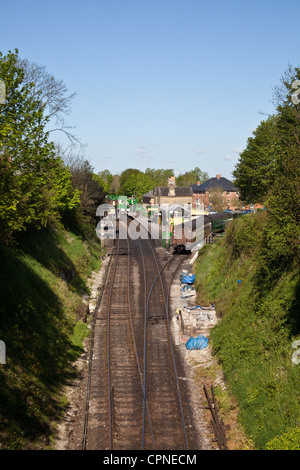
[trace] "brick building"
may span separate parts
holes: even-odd
[[[224,177],[217,173],[216,177],[211,178],[201,184],[199,182],[191,186],[193,194],[193,207],[195,208],[199,207],[200,203],[204,205],[204,210],[208,210],[219,204],[219,211],[220,209],[221,205],[223,209],[228,209],[232,210],[236,208],[239,204],[238,192],[238,188],[230,181]],[[215,202],[218,201],[218,204]]]

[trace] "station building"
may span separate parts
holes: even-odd
[[[168,187],[155,187],[147,193],[143,195],[143,204],[156,204],[160,206],[164,204],[171,204],[184,205],[189,204],[192,208],[193,200],[193,192],[191,187],[176,187],[176,178],[171,176],[168,180]]]
[[[192,204],[193,208],[197,208],[198,206],[203,204],[205,210],[211,210],[211,205],[212,195],[214,192],[218,194],[221,199],[222,204],[225,210],[235,210],[237,207],[245,210],[255,210],[264,208],[259,204],[244,205],[239,198],[239,190],[231,181],[217,173],[217,176],[209,179],[203,183],[198,182],[191,186],[193,194],[193,202]]]
[[[217,176],[209,179],[203,183],[197,182],[198,183],[191,186],[193,194],[193,207],[197,208],[198,205],[203,204],[205,210],[209,209],[210,203],[210,198],[211,194],[215,191],[219,193],[220,197],[222,197],[222,202],[225,208],[230,210],[234,210],[239,202],[238,189],[231,181],[224,177],[219,174],[215,175]]]

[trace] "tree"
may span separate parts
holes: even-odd
[[[0,146],[1,166],[0,171],[3,178],[0,187],[1,196],[0,217],[3,238],[8,240],[13,234],[30,226],[37,228],[46,227],[49,223],[54,221],[58,222],[63,212],[73,209],[75,205],[79,203],[78,193],[74,192],[70,185],[71,177],[60,159],[56,157],[53,143],[48,141],[48,134],[45,130],[45,126],[48,121],[43,114],[45,106],[31,96],[32,84],[24,83],[24,73],[18,64],[18,50],[13,53],[10,50],[6,56],[0,53],[0,80],[5,81],[6,91],[6,101],[0,110]]]
[[[198,167],[195,167],[193,171],[192,172],[193,177],[194,177],[196,182],[199,181],[200,183],[200,184],[208,180],[209,178],[209,176],[207,172],[203,171]]]
[[[125,169],[127,170],[122,171],[119,177],[119,181],[120,189],[119,187],[120,194],[127,194],[125,193],[126,189],[124,187],[128,178],[132,175],[135,174],[140,174],[142,173],[140,170],[131,168]]]
[[[296,95],[299,101],[300,90],[299,89],[299,85],[294,88],[293,85],[299,78],[299,68],[293,68],[291,64],[289,64],[287,69],[282,75],[280,79],[280,83],[273,88],[273,95],[272,102],[278,112],[286,106],[295,108],[292,95],[294,95],[297,88],[298,88]]]
[[[292,75],[289,68],[289,73],[283,77],[290,77],[287,81],[282,78],[282,83],[285,88],[285,93],[281,92],[281,101],[278,102],[277,111],[277,126],[278,140],[280,147],[280,152],[277,159],[276,174],[274,181],[268,195],[267,201],[269,212],[268,224],[269,238],[269,245],[278,258],[295,261],[300,259],[300,206],[299,202],[300,186],[300,102],[295,104],[293,97],[294,92],[293,83],[300,79],[300,68],[295,68]]]
[[[207,172],[203,172],[199,167],[195,167],[194,170],[191,170],[179,175],[176,179],[176,183],[178,186],[185,187],[191,186],[192,184],[196,184],[199,180],[200,184],[208,180],[209,176]]]
[[[218,186],[216,186],[211,189],[208,190],[209,205],[211,206],[212,210],[219,212],[222,212],[226,207],[223,196],[222,197],[223,191],[222,187]]]
[[[46,71],[46,66],[35,63],[31,63],[28,59],[22,59],[18,58],[17,65],[23,72],[23,84],[30,86],[30,90],[29,97],[34,101],[38,101],[40,106],[44,111],[42,125],[51,122],[56,127],[52,127],[47,131],[50,133],[58,131],[64,133],[68,138],[72,144],[78,143],[79,139],[70,130],[74,128],[65,124],[65,116],[69,115],[71,110],[71,103],[77,93],[68,94],[68,89],[63,80],[57,80],[54,75]]]
[[[273,272],[300,260],[300,207],[299,203],[300,183],[300,103],[299,96],[295,96],[295,83],[299,85],[300,77],[300,68],[293,69],[289,68],[282,78],[280,86],[276,88],[277,113],[261,123],[254,133],[254,137],[249,139],[246,150],[241,153],[239,161],[234,171],[235,183],[240,188],[241,198],[248,202],[263,202],[267,206],[268,214],[265,230],[262,265],[266,267],[266,272]]]
[[[96,216],[96,210],[98,206],[104,202],[104,195],[105,197],[104,189],[102,185],[102,179],[94,173],[92,165],[87,159],[82,156],[69,154],[68,158],[65,159],[67,165],[72,176],[72,187],[80,192],[80,196],[81,208],[84,214],[93,220]]]
[[[114,194],[120,194],[120,179],[119,175],[115,174],[114,176],[113,174],[111,185],[111,193]]]
[[[53,147],[48,142],[41,123],[43,119],[43,107],[40,107],[38,102],[30,99],[30,85],[23,84],[24,73],[18,66],[17,50],[15,53],[10,52],[4,57],[0,52],[0,79],[4,81],[6,86],[6,104],[1,108],[0,123],[0,128],[6,127],[6,131],[1,140],[1,155],[9,158],[11,179],[18,188],[19,199],[15,205],[10,207],[14,212],[15,223],[12,229],[18,230],[29,224],[44,225],[47,218],[47,201],[43,199],[42,187],[46,184],[46,173],[53,160]]]
[[[138,173],[132,172],[123,184],[122,189],[125,195],[129,197],[132,196],[136,197],[140,202],[142,198],[142,195],[151,190],[154,186],[153,181],[149,177],[149,176],[141,172]]]
[[[300,105],[293,104],[293,96],[295,92],[293,85],[296,81],[300,79],[300,69],[289,66],[288,70],[282,75],[280,84],[274,88],[273,102],[277,107],[277,113],[270,117],[266,120],[261,122],[253,134],[248,140],[246,149],[241,154],[238,162],[233,173],[236,185],[239,189],[241,199],[247,203],[265,203],[273,189],[274,185],[286,167],[292,156],[298,154],[296,149],[299,142],[299,121]],[[293,167],[296,171],[297,166],[294,163]]]
[[[111,188],[113,180],[113,176],[107,168],[106,170],[102,170],[102,171],[98,173],[99,181],[101,181],[102,186],[103,186],[104,193],[107,195],[111,193]]]
[[[265,203],[268,192],[272,185],[277,171],[277,163],[280,153],[280,148],[278,136],[278,129],[277,125],[278,117],[275,115],[268,118],[266,121],[262,121],[253,133],[253,137],[248,138],[247,147],[241,154],[238,162],[233,173],[235,185],[239,188],[240,199],[246,203]]]
[[[10,158],[1,152],[0,157],[0,225],[1,229],[0,234],[0,239],[4,242],[10,238],[13,232],[17,230],[22,230],[24,227],[24,223],[21,217],[18,216],[19,210],[19,206],[22,196],[19,185],[17,183],[11,163]]]
[[[161,187],[167,186],[168,178],[175,175],[174,174],[174,170],[172,169],[155,169],[147,168],[145,171],[145,175],[146,175],[153,181],[153,185],[156,187],[163,186]]]
[[[55,164],[48,173],[49,181],[47,189],[48,197],[50,203],[52,207],[52,216],[56,219],[64,218],[68,213],[72,212],[74,213],[76,209],[80,207],[81,201],[79,189],[73,187],[72,180],[72,176],[68,168],[64,164],[63,160],[58,157],[55,160]]]

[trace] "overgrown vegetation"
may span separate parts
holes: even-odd
[[[197,284],[200,302],[214,302],[221,319],[212,332],[211,336],[214,352],[221,362],[231,391],[238,403],[240,421],[257,449],[300,449],[299,427],[300,423],[300,363],[291,359],[294,352],[293,346],[300,338],[300,208],[299,201],[300,179],[300,69],[290,69],[282,80],[277,107],[277,114],[260,124],[252,137],[248,141],[247,148],[242,152],[234,173],[243,200],[249,203],[263,202],[267,210],[232,221],[226,230],[225,236],[219,244],[204,247],[196,264]]]
[[[0,52],[0,79],[5,85],[5,103],[0,103],[0,266],[0,338],[6,345],[6,363],[0,365],[0,449],[31,449],[46,448],[50,446],[55,427],[65,408],[66,400],[63,394],[63,386],[76,375],[73,363],[83,351],[82,342],[89,330],[84,322],[85,312],[83,297],[89,294],[87,280],[93,270],[100,270],[102,250],[95,231],[97,206],[104,201],[102,181],[95,175],[90,164],[82,159],[69,167],[64,160],[62,151],[49,140],[49,131],[45,130],[52,117],[59,121],[59,128],[65,132],[67,128],[62,118],[73,95],[67,96],[64,84],[45,72],[44,68],[19,60],[18,51],[10,52],[4,57]]]
[[[276,89],[277,113],[261,123],[248,141],[246,149],[242,152],[234,172],[235,182],[241,193],[241,199],[249,203],[263,203],[268,209],[268,216],[264,240],[264,260],[265,276],[274,274],[275,267],[279,272],[293,260],[300,262],[300,206],[299,202],[300,184],[300,68],[290,68],[281,79],[281,86]]]
[[[210,335],[214,352],[222,364],[230,390],[239,404],[239,417],[249,437],[253,439],[257,449],[276,448],[276,442],[284,441],[288,447],[289,440],[281,436],[299,436],[296,432],[300,422],[300,367],[292,362],[292,342],[300,337],[299,311],[300,307],[300,275],[297,263],[292,263],[275,278],[262,276],[262,264],[261,251],[264,240],[267,218],[265,213],[257,213],[232,222],[229,226],[224,239],[215,245],[205,247],[195,265],[199,302],[205,303],[214,302],[221,319]]]
[[[83,160],[76,167],[68,168],[63,159],[63,152],[49,140],[49,132],[46,128],[52,118],[65,111],[65,103],[71,98],[64,96],[66,90],[52,78],[50,90],[46,87],[49,77],[45,77],[41,83],[33,83],[28,77],[28,64],[20,61],[17,50],[4,56],[0,52],[0,79],[5,85],[5,103],[0,104],[0,223],[1,229],[0,240],[8,246],[18,234],[30,229],[38,229],[50,227],[58,227],[66,223],[75,223],[82,214],[94,218],[97,206],[103,202],[104,198],[102,182],[93,173],[93,168]]]
[[[40,231],[28,231],[14,248],[1,247],[0,252],[1,263],[0,282],[0,316],[1,320],[0,337],[6,344],[6,364],[0,365],[0,444],[3,449],[35,449],[50,446],[56,423],[64,411],[65,400],[62,394],[63,386],[76,375],[73,363],[83,351],[82,342],[89,330],[84,322],[84,312],[83,295],[89,295],[87,280],[93,270],[99,270],[101,263],[101,250],[99,242],[87,226],[81,232],[62,229],[55,231],[45,229]]]
[[[50,445],[55,423],[65,408],[62,386],[74,376],[73,361],[82,353],[82,340],[87,333],[83,318],[82,296],[88,293],[87,279],[92,270],[100,269],[101,248],[95,232],[97,206],[104,202],[106,194],[123,194],[141,199],[142,195],[156,186],[166,186],[167,178],[174,175],[174,171],[148,168],[145,172],[130,168],[117,175],[112,175],[108,169],[96,174],[88,160],[64,151],[50,140],[51,132],[59,130],[67,134],[72,142],[77,141],[64,121],[74,94],[68,95],[63,81],[58,81],[42,67],[19,58],[17,50],[0,56],[0,79],[5,85],[5,103],[0,103],[0,339],[6,343],[8,361],[0,366],[0,443],[3,449],[19,449],[44,448]],[[234,174],[243,201],[247,203],[261,202],[268,210],[231,223],[221,244],[203,249],[196,266],[200,302],[214,302],[222,320],[212,332],[214,351],[221,361],[231,390],[240,407],[240,419],[258,449],[299,448],[300,400],[299,384],[300,366],[291,361],[293,340],[300,338],[300,280],[299,275],[300,253],[300,98],[295,93],[295,83],[299,87],[300,69],[290,69],[277,93],[277,114],[270,117],[257,128],[241,155]],[[177,185],[186,187],[209,176],[196,167],[177,177]],[[54,117],[57,129],[48,129]]]
[[[138,202],[142,202],[142,196],[146,193],[154,188],[159,186],[166,187],[168,183],[168,178],[174,176],[174,169],[157,169],[147,168],[144,172],[138,169],[128,168],[120,173],[119,175],[112,175],[109,170],[105,170],[99,173],[98,176],[103,183],[107,194],[124,195],[136,198]],[[199,181],[201,184],[209,178],[208,173],[201,171],[199,167],[195,167],[194,169],[178,175],[176,178],[176,185],[180,187],[187,187]]]

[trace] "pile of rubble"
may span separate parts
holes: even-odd
[[[210,329],[217,324],[217,320],[216,312],[213,304],[211,307],[203,307],[199,305],[193,306],[192,303],[195,303],[196,291],[194,286],[195,280],[195,275],[189,273],[187,269],[183,269],[179,277],[173,286],[174,299],[176,303],[176,314],[174,320],[177,325],[177,344],[185,343],[187,349],[200,349],[205,348],[208,344],[208,340]],[[178,286],[180,286],[180,296],[179,298]],[[197,343],[203,345],[198,347]]]
[[[180,328],[182,333],[184,337],[188,337],[198,335],[208,335],[209,331],[217,322],[216,313],[214,307],[208,308],[203,308],[199,306],[194,307],[190,308],[185,306],[182,308],[177,310],[179,317]]]
[[[188,273],[188,271],[184,269],[181,273],[180,276],[180,280],[181,286],[180,291],[181,289],[181,298],[184,299],[196,296],[196,291],[194,286],[195,276]]]

